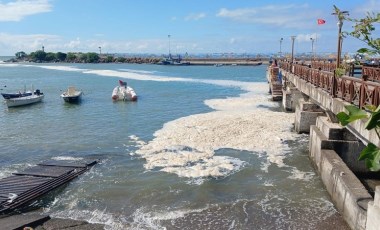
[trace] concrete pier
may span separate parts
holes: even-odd
[[[282,104],[285,110],[295,112],[295,131],[299,133],[310,133],[309,152],[309,156],[318,171],[325,186],[335,206],[346,222],[352,229],[367,230],[379,229],[380,223],[380,177],[379,173],[370,172],[365,165],[364,161],[357,160],[360,154],[365,145],[362,143],[368,141],[380,146],[380,141],[376,134],[365,129],[365,121],[361,120],[356,121],[350,124],[346,127],[342,127],[336,120],[336,114],[345,110],[344,106],[350,104],[341,99],[332,97],[327,89],[318,87],[316,83],[313,84],[291,73],[281,69],[286,81],[284,85],[287,88],[283,92]]]

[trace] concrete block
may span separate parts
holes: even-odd
[[[375,194],[374,201],[368,203],[367,217],[366,230],[376,230],[379,228],[380,224],[380,186],[377,186],[375,190]]]
[[[369,173],[369,171],[365,165],[365,161],[359,161],[358,158],[362,150],[365,146],[359,141],[332,140],[329,140],[321,130],[316,126],[311,126],[310,131],[310,140],[309,144],[310,150],[310,157],[314,158],[316,162],[317,167],[319,168],[320,156],[320,151],[324,149],[334,150],[339,156],[348,166],[354,173],[358,173],[363,174]]]
[[[339,140],[356,141],[358,140],[355,135],[354,135],[346,128],[337,123],[333,123],[327,118],[329,117],[321,116],[317,118],[316,125],[328,139],[333,140]]]
[[[309,133],[310,131],[310,126],[316,124],[316,121],[319,116],[325,116],[324,112],[319,106],[314,104],[310,102],[306,102],[302,99],[300,99],[297,104],[295,112],[295,131],[298,133]]]
[[[321,156],[320,169],[321,177],[336,207],[352,229],[356,229],[365,230],[367,214],[366,210],[368,202],[372,201],[372,197],[367,190],[353,173],[341,159],[333,150],[321,150]]]

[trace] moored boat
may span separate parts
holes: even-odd
[[[14,107],[27,105],[32,104],[39,102],[41,102],[44,97],[44,94],[38,89],[31,94],[30,95],[28,94],[21,97],[17,97],[9,98],[5,99],[5,104],[6,102],[7,107]]]
[[[31,91],[21,92],[21,91],[17,93],[1,93],[1,95],[2,95],[4,99],[18,98],[20,97],[31,96],[33,93]]]
[[[125,81],[119,80],[119,86],[116,86],[113,90],[112,95],[112,99],[116,101],[118,100],[131,101],[136,101],[137,99],[137,95],[133,88],[126,85],[128,84]]]
[[[69,86],[67,90],[63,93],[62,92],[61,96],[65,102],[72,103],[76,103],[80,102],[81,98],[81,97],[83,93],[82,91],[78,90],[73,86]]]

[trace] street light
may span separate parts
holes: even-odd
[[[334,15],[337,17],[338,21],[337,26],[338,24],[338,37],[337,54],[337,68],[339,68],[341,60],[341,55],[342,41],[343,39],[341,29],[342,31],[343,21],[346,18],[344,17],[349,15],[349,12],[347,11],[341,11],[336,7],[334,5],[335,11],[335,12],[331,14]]]
[[[282,49],[282,44],[283,38],[280,38],[280,50],[279,55],[281,58],[282,50],[281,47]]]
[[[168,35],[169,45],[169,58],[171,56],[170,43],[170,39],[171,35]]]
[[[314,38],[310,38],[312,46],[311,44],[311,61],[313,59],[314,55],[314,43],[315,39]]]
[[[99,48],[99,53],[101,56],[101,47],[97,47]]]

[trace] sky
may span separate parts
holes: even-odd
[[[328,0],[318,1],[314,0],[296,1],[285,0],[277,1],[241,0],[138,0],[0,0],[0,56],[11,56],[20,51],[28,53],[40,50],[44,47],[45,52],[81,52],[163,54],[182,54],[245,53],[250,54],[291,53],[291,36],[296,36],[294,47],[296,53],[309,53],[313,50],[317,53],[336,53],[338,31],[337,20],[333,14],[333,4],[342,10],[347,10],[352,18],[364,18],[367,12],[379,13],[380,9],[380,0]],[[354,52],[366,44],[352,37],[346,37],[343,43],[343,52]],[[344,22],[342,31],[353,31],[352,24]],[[318,25],[317,19],[324,19],[326,24]],[[379,37],[379,24],[374,36]]]

